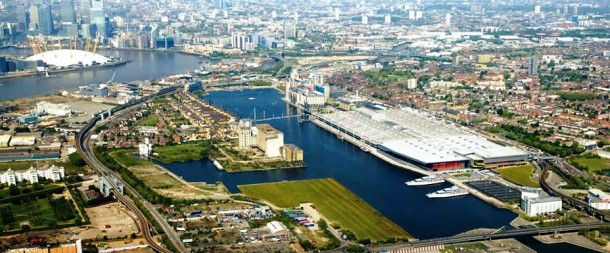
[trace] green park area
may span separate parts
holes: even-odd
[[[582,170],[585,170],[593,172],[608,169],[610,169],[610,160],[603,158],[600,157],[596,155],[585,155],[569,159],[569,162],[576,167]]]
[[[268,81],[260,80],[256,80],[258,81],[254,81],[250,83],[249,84],[249,85],[254,86],[260,87],[265,86],[272,86],[272,83]]]
[[[82,224],[82,220],[80,216],[71,201],[63,197],[54,199],[42,197],[38,199],[34,198],[18,198],[12,201],[12,203],[0,205],[0,221],[3,231],[27,231],[31,229],[42,230],[50,228],[56,228],[60,226],[65,226],[78,225]]]
[[[182,162],[194,160],[199,160],[204,158],[208,156],[213,147],[212,143],[208,142],[199,142],[195,143],[188,143],[177,145],[173,145],[158,147],[153,148],[153,158],[165,163]]]
[[[302,203],[313,203],[323,216],[330,220],[330,223],[339,225],[344,229],[348,230],[354,233],[359,240],[365,239],[369,239],[373,241],[380,241],[395,238],[413,238],[408,233],[399,227],[342,185],[334,179],[317,179],[311,180],[285,182],[251,185],[245,185],[239,186],[241,192],[250,197],[265,200],[280,208],[293,208]]]
[[[153,114],[147,116],[140,121],[138,125],[143,126],[157,126],[157,124],[159,120],[157,116]]]
[[[533,180],[532,176],[534,169],[533,165],[527,164],[528,165],[523,165],[507,167],[496,169],[495,171],[499,173],[505,179],[509,181],[518,185],[533,187],[540,187],[539,183]]]

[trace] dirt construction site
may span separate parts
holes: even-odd
[[[139,234],[138,227],[134,221],[135,216],[132,212],[128,210],[122,205],[118,203],[113,203],[91,208],[86,210],[91,222],[83,232],[82,228],[79,237],[82,238],[102,239],[100,237],[106,236],[110,238],[124,237],[133,233]]]
[[[138,228],[132,217],[136,217],[131,212],[126,210],[120,203],[112,203],[86,209],[86,213],[90,218],[91,224],[78,227],[74,227],[37,232],[28,232],[18,235],[0,237],[0,244],[5,244],[5,242],[11,244],[18,244],[26,241],[28,237],[35,236],[46,242],[51,243],[57,242],[62,243],[71,240],[82,239],[103,240],[104,236],[110,239],[115,238],[122,238],[132,233],[138,233]]]

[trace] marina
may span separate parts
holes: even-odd
[[[345,135],[343,140],[334,137],[334,132],[325,130],[328,126],[320,127],[315,120],[301,121],[296,117],[274,119],[266,122],[284,133],[285,141],[300,146],[304,151],[307,168],[236,173],[228,173],[217,169],[210,160],[184,162],[161,165],[190,182],[213,182],[222,181],[231,192],[239,193],[238,185],[322,178],[334,178],[381,213],[418,239],[422,239],[453,235],[477,228],[498,228],[506,225],[517,216],[508,210],[497,208],[482,201],[473,196],[463,196],[459,198],[449,198],[434,202],[425,195],[430,192],[450,187],[450,183],[443,183],[422,187],[405,187],[405,181],[413,180],[432,173],[405,163],[396,158],[384,155],[371,148],[369,152],[363,152],[360,146],[351,144],[357,142],[351,136]],[[260,116],[263,111],[268,115],[297,115],[299,110],[281,101],[282,95],[273,89],[257,89],[238,91],[212,91],[205,99],[241,118],[252,118],[254,107]],[[473,217],[473,215],[491,217],[490,219],[455,219],[451,217]],[[411,166],[413,170],[407,170],[402,166]],[[255,100],[243,99],[254,96]]]

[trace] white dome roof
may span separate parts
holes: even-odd
[[[25,59],[28,61],[34,61],[41,60],[50,66],[67,67],[71,65],[81,65],[88,66],[95,62],[99,64],[107,63],[110,59],[104,56],[95,53],[79,50],[63,49],[58,50],[50,51],[34,55]]]

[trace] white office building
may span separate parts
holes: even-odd
[[[107,176],[100,177],[100,181],[99,182],[100,186],[99,188],[104,197],[110,196],[113,192],[113,183],[116,187],[120,194],[125,194],[124,191],[124,187],[122,183],[115,177],[111,175],[112,176],[106,177]],[[107,179],[111,181],[109,183]]]
[[[590,189],[588,192],[588,204],[594,208],[601,210],[606,210],[610,209],[610,196],[606,193],[600,190],[596,189]]]
[[[58,181],[62,179],[65,175],[64,168],[53,165],[47,169],[42,169],[38,170],[32,167],[27,170],[21,171],[14,171],[10,168],[6,171],[0,175],[0,183],[5,183],[9,185],[15,185],[20,182],[24,181],[28,181],[30,183],[38,183],[40,178],[45,178],[54,181]]]
[[[539,198],[540,196],[541,189],[540,188],[524,187],[522,189],[521,195],[521,199],[530,198],[530,199],[535,198]]]
[[[53,116],[68,116],[70,115],[72,111],[69,105],[63,104],[55,104],[44,101],[37,103],[35,111],[36,114],[39,115],[47,114]]]
[[[268,124],[260,124],[256,126],[257,130],[257,145],[260,149],[264,151],[267,157],[281,157],[280,149],[284,144],[284,138],[283,133],[277,130]]]
[[[562,202],[561,198],[555,197],[547,197],[543,198],[525,198],[521,200],[521,209],[529,216],[533,216],[542,215],[546,214],[553,213],[559,210],[562,210]]]
[[[407,89],[416,89],[417,87],[417,80],[416,78],[412,78],[407,80]]]
[[[152,144],[150,143],[148,138],[145,138],[145,139],[144,143],[140,143],[138,146],[139,148],[139,155],[144,157],[148,157],[152,152]]]
[[[237,133],[238,131],[238,147],[241,149],[247,149],[257,145],[257,141],[257,131],[256,127],[253,126],[253,121],[250,119],[242,119],[239,121]]]

